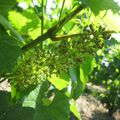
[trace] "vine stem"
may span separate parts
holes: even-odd
[[[41,35],[43,35],[44,25],[44,0],[42,0],[42,10],[41,23]],[[41,45],[40,46],[42,50],[43,43],[41,41]]]
[[[63,9],[65,2],[65,0],[63,0],[62,5],[60,12],[59,21],[60,21]]]
[[[77,14],[82,10],[84,9],[84,6],[82,5],[80,5],[77,7],[65,17],[59,21],[59,22],[49,29],[48,30],[45,34],[44,32],[43,34],[33,41],[32,41],[21,48],[22,52],[24,52],[34,47],[39,44],[45,40],[49,38],[54,39],[55,34],[60,30],[61,30],[62,27],[67,23]]]
[[[44,24],[44,0],[42,0],[42,12],[41,25],[41,36],[43,34]]]
[[[64,39],[72,38],[75,37],[79,37],[80,35],[80,33],[76,33],[76,34],[65,35],[61,36],[56,36],[51,40],[56,41],[58,41]]]

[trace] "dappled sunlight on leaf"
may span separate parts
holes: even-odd
[[[97,0],[89,0],[89,5],[91,9],[96,16],[99,15],[101,11],[106,11],[106,13],[109,9],[110,10],[114,13],[112,14],[120,14],[119,12],[120,8],[120,7],[117,2],[116,2],[113,0],[108,0],[110,1],[106,0],[99,0],[101,1]]]
[[[16,6],[16,0],[10,0],[12,1],[6,0],[0,0],[0,14],[5,15],[7,14],[9,10],[12,10],[10,9],[14,7],[15,4]]]
[[[11,23],[21,34],[30,36],[30,38],[34,39],[38,37],[41,33],[41,29],[40,28],[41,24],[39,23],[41,23],[39,18],[38,17],[34,12],[33,10],[29,9],[24,11],[23,10],[22,14],[16,11],[11,11],[10,10],[9,15],[8,17]]]
[[[49,77],[48,79],[57,89],[61,90],[67,87],[68,85],[68,81],[65,80],[56,76],[57,75],[52,75],[50,79]]]
[[[120,30],[120,21],[119,23],[120,19],[120,7],[118,3],[117,2],[113,0],[108,0],[110,1],[106,0],[100,0],[102,1],[97,0],[89,0],[91,1],[87,2],[87,6],[90,7],[94,15],[93,19],[93,23],[97,23],[95,24],[101,23],[106,25],[109,29],[119,32]]]

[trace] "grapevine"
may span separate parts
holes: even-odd
[[[76,65],[80,65],[84,60],[87,54],[93,54],[97,51],[96,50],[103,47],[104,41],[106,38],[105,34],[107,31],[103,28],[101,26],[97,29],[93,28],[93,25],[91,25],[87,27],[79,34],[79,36],[71,38],[61,40],[61,41],[52,42],[48,44],[45,44],[43,49],[42,50],[38,47],[37,47],[34,49],[29,51],[22,55],[17,64],[16,68],[14,69],[13,76],[11,80],[11,84],[15,83],[14,84],[16,91],[18,91],[22,93],[28,92],[40,83],[45,80],[53,74],[56,74],[58,77],[62,71],[67,72],[69,68],[74,66]],[[15,81],[17,82],[12,82]]]

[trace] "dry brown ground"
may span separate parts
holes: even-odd
[[[78,108],[81,114],[82,120],[120,120],[120,112],[118,112],[114,113],[114,114],[113,116],[109,116],[108,111],[103,105],[104,104],[99,103],[101,102],[99,101],[92,96],[90,95],[83,95],[77,100],[78,106]]]

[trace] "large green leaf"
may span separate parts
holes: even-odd
[[[19,40],[23,41],[23,39],[21,35],[15,30],[6,18],[1,15],[0,16],[0,22],[3,26],[11,31],[12,35],[13,35]]]
[[[16,4],[16,0],[0,0],[0,14],[5,15],[6,15],[7,12]]]
[[[69,71],[70,76],[72,80],[72,86],[71,97],[75,99],[77,99],[83,91],[85,89],[85,85],[88,79],[88,76],[92,71],[95,64],[95,58],[94,60],[93,56],[88,55],[85,60],[80,66],[79,68],[78,66],[76,67],[70,68]]]
[[[44,81],[42,85],[40,85],[27,96],[25,98],[23,102],[23,106],[26,107],[31,107],[35,109],[34,120],[69,120],[70,111],[69,98],[63,93],[65,92],[59,91],[55,91],[53,101],[52,99],[50,104],[45,104],[45,99],[47,99],[46,96],[47,91],[49,87],[48,86],[48,81]],[[49,97],[48,100],[50,99]]]
[[[29,95],[25,97],[22,105],[24,107],[28,107],[35,108],[36,106],[36,102],[39,91],[40,86],[37,87],[37,88],[32,91],[31,91]]]
[[[67,96],[63,93],[59,91],[56,91],[55,93],[55,97],[51,104],[48,106],[43,105],[37,106],[34,118],[34,120],[69,120],[70,111],[69,100]]]
[[[100,22],[104,23],[107,27],[108,25],[109,29],[117,31],[120,31],[120,21],[119,23],[120,19],[120,7],[118,3],[114,0],[108,0],[110,1],[106,0],[100,0],[102,1],[96,0],[89,0],[88,5],[91,9],[94,14],[93,20],[95,24],[96,22]]]
[[[11,107],[10,107],[7,112],[6,114],[5,112],[5,118],[1,119],[4,120],[33,120],[34,110],[33,108],[22,107],[21,105],[15,105]]]
[[[53,75],[49,78],[47,79],[59,90],[61,90],[67,87],[69,82],[66,80],[65,81],[65,76],[61,78],[62,77],[57,77],[55,74]]]
[[[0,120],[33,120],[34,109],[29,107],[22,107],[21,104],[12,104],[11,106],[10,101],[12,101],[10,98],[10,93],[6,91],[0,91]]]
[[[41,23],[39,18],[35,13],[33,9],[28,9],[20,13],[19,12],[14,10],[15,11],[10,11],[8,17],[8,18],[10,22],[13,26],[13,27],[19,31],[22,35],[28,36],[33,39],[36,39],[41,33],[41,28],[40,30]]]
[[[95,65],[95,60],[93,56],[89,55],[87,55],[85,60],[80,66],[80,78],[82,82],[86,83],[88,79],[88,75],[92,72]]]
[[[14,39],[10,36],[1,32],[0,33],[0,74],[3,73],[9,72],[13,69],[16,62],[21,53],[21,51],[19,47],[18,47],[15,39]]]
[[[69,69],[69,74],[71,78],[72,82],[72,86],[71,95],[72,98],[77,99],[83,91],[84,90],[84,86],[85,86],[84,82],[82,82],[80,78],[80,74],[79,67],[77,66]]]
[[[44,82],[37,86],[36,89],[35,89],[28,94],[24,99],[22,105],[24,107],[30,107],[35,108],[37,104],[38,105],[41,104],[42,100],[45,96],[45,93],[48,89],[48,81],[44,81]]]
[[[79,119],[77,120],[81,120],[80,114],[77,108],[76,101],[73,100],[71,103],[70,108],[71,112]]]

